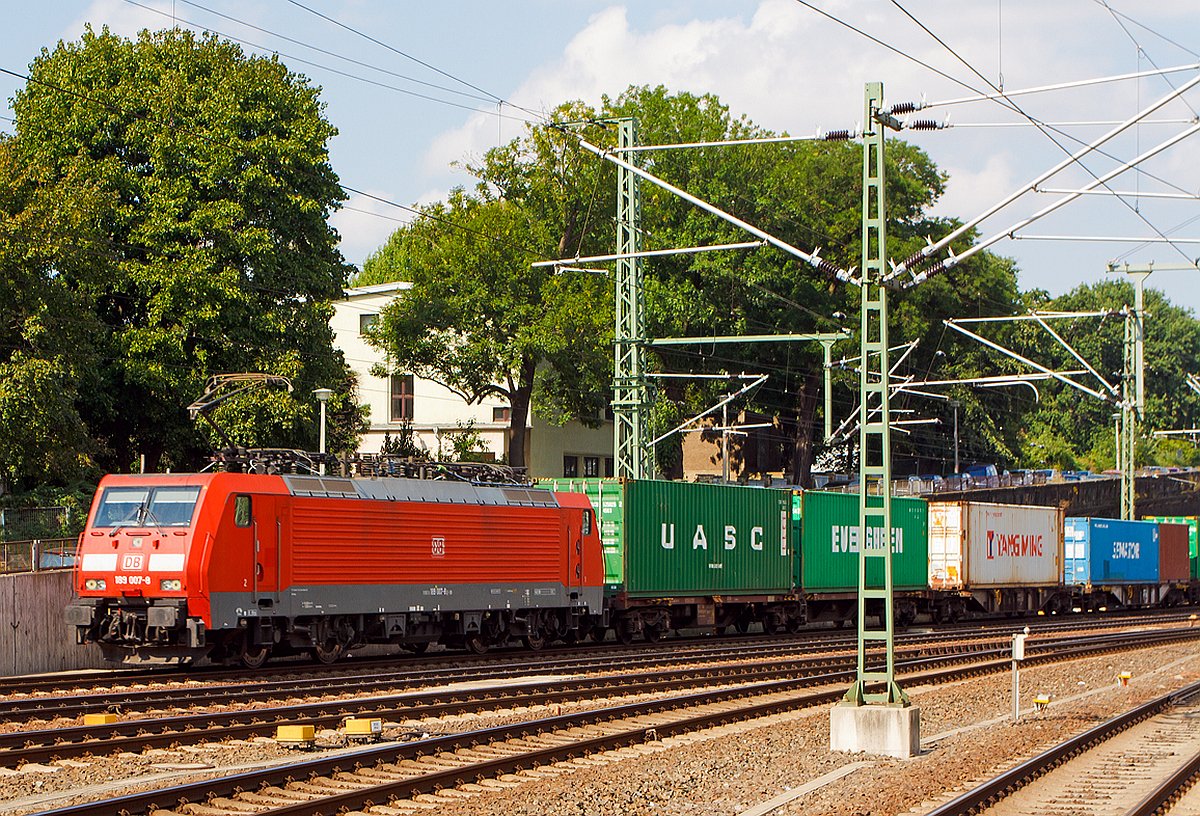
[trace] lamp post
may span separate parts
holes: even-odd
[[[959,463],[959,449],[958,426],[958,410],[960,402],[956,400],[950,400],[950,405],[953,409],[954,423],[954,471],[957,476],[960,470]]]
[[[326,403],[334,392],[328,388],[319,388],[312,391],[320,403],[320,422],[319,445],[319,451],[322,456],[322,460],[320,464],[319,471],[321,475],[325,475],[325,464],[323,456],[326,452]]]

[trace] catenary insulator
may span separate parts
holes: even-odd
[[[897,104],[892,106],[889,112],[892,116],[901,115],[913,112],[919,109],[916,103],[908,102]]]
[[[823,138],[824,141],[847,141],[854,137],[850,130],[837,130],[825,134]]]
[[[922,251],[919,250],[903,261],[900,267],[907,269],[912,269],[916,263],[920,261],[925,257]]]
[[[818,258],[815,265],[817,269],[830,275],[837,276],[841,275],[842,271],[838,267],[824,259]]]
[[[922,273],[923,278],[927,279],[943,272],[947,268],[945,260],[939,260]]]

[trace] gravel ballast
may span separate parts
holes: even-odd
[[[937,686],[902,686],[921,711],[922,755],[905,760],[829,751],[829,708],[824,707],[718,728],[525,773],[406,804],[415,809],[453,816],[496,812],[511,816],[620,816],[678,814],[773,814],[886,815],[924,812],[990,776],[1134,706],[1200,679],[1200,643],[1186,643],[1025,668],[1021,676],[1022,723],[1012,724],[1011,676],[1008,672]],[[107,784],[105,795],[114,796],[152,775],[175,780],[231,772],[231,768],[287,762],[290,751],[268,740],[206,745],[186,751],[162,751],[31,768],[0,770],[0,811],[14,814],[36,812],[68,803],[50,793]],[[491,724],[486,717],[447,718],[426,725],[432,732],[465,731]],[[1039,714],[1030,711],[1035,696],[1049,696],[1051,705]],[[1117,682],[1121,671],[1133,674],[1128,687]]]

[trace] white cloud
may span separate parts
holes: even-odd
[[[971,218],[994,205],[1018,185],[1014,177],[1013,157],[1006,154],[995,154],[988,157],[982,168],[974,169],[966,167],[948,166],[940,168],[950,174],[946,190],[934,209],[934,214],[944,216],[956,216],[964,220]]]
[[[639,8],[613,5],[598,11],[555,57],[531,72],[509,96],[518,104],[541,111],[573,98],[597,105],[602,94],[617,95],[630,85],[664,85],[673,92],[716,93],[735,116],[744,114],[763,127],[796,135],[853,127],[862,122],[864,82],[883,80],[888,102],[959,99],[1002,82],[1006,91],[1114,75],[1152,67],[1195,63],[1195,57],[1150,32],[1158,30],[1178,42],[1191,42],[1200,21],[1193,2],[1166,2],[1130,12],[1147,28],[1123,26],[1100,3],[1009,0],[1000,6],[956,0],[916,0],[905,5],[929,32],[892,6],[866,0],[830,0],[816,5],[889,45],[893,51],[791,0],[758,0],[751,15],[637,24]],[[1056,143],[1030,127],[964,127],[931,133],[905,132],[900,136],[925,150],[951,180],[935,213],[969,220],[1057,163],[1071,152],[1106,129],[1065,126]],[[1147,79],[1139,86],[1128,83],[1016,97],[1017,106],[1047,122],[1122,120],[1169,89],[1162,79]],[[1069,206],[1029,231],[1065,235],[1117,233],[1147,228],[1117,223],[1128,214],[1119,202],[1096,199]],[[465,156],[479,156],[498,141],[495,117],[474,114],[460,127],[438,135],[425,155],[425,170],[435,173]],[[1033,241],[997,244],[1000,254],[1013,254],[1040,286],[1060,277],[1059,289],[1093,261],[1045,266]],[[1158,174],[1187,189],[1200,189],[1199,136],[1155,162]],[[1021,123],[1021,116],[995,102],[937,108],[919,116],[941,120],[949,110],[953,124]],[[985,236],[1005,229],[1050,202],[1050,197],[1028,195],[979,227]],[[1047,186],[1078,187],[1093,177],[1077,167],[1049,181]],[[1142,130],[1140,149],[1144,150],[1182,127]],[[1134,156],[1137,146],[1132,137],[1111,147],[1122,162]],[[1086,166],[1095,175],[1114,167],[1113,160],[1091,155]],[[1167,229],[1194,215],[1194,210],[1153,219]],[[1178,104],[1162,114],[1187,119],[1190,111]],[[1070,258],[1083,258],[1086,247],[1073,243]],[[1086,250],[1099,256],[1113,248],[1097,246]],[[1183,73],[1170,80],[1175,87],[1191,76]],[[1122,176],[1122,187],[1135,183],[1131,176]]]

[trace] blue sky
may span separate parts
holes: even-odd
[[[345,185],[405,206],[432,201],[471,179],[449,166],[520,134],[528,115],[576,97],[594,103],[633,84],[664,84],[674,91],[715,92],[733,110],[768,128],[798,135],[857,126],[861,119],[864,82],[883,81],[888,102],[945,101],[972,96],[989,81],[1010,91],[1200,62],[1200,7],[1194,1],[1070,0],[842,0],[683,0],[621,4],[596,0],[514,0],[504,3],[395,0],[300,0],[307,9],[287,0],[44,0],[9,5],[0,34],[0,67],[22,74],[41,49],[79,36],[86,21],[130,37],[139,29],[189,25],[241,40],[246,51],[277,50],[287,65],[321,87],[328,117],[340,132],[331,145],[332,164]],[[952,129],[902,134],[927,151],[951,179],[936,212],[970,219],[1064,159],[1064,149],[999,105],[989,102],[934,107],[919,116],[951,121]],[[1016,234],[1055,237],[1143,237],[1160,231],[1178,239],[1200,240],[1200,201],[1147,197],[1147,192],[1200,193],[1200,135],[1195,135],[1146,162],[1147,175],[1125,172],[1110,187],[1138,196],[1086,196]],[[1023,288],[1038,286],[1057,294],[1104,277],[1106,261],[1177,263],[1200,256],[1200,246],[1005,238],[991,249],[1018,260]],[[1086,142],[1116,123],[1199,74],[1195,69],[1159,77],[1014,97],[1024,112]],[[1107,145],[1113,158],[1091,155],[1043,185],[1070,191],[1185,129],[1200,109],[1197,89]],[[348,261],[358,264],[408,215],[404,210],[355,195],[334,218]],[[980,225],[983,237],[1001,233],[1062,195],[1031,192]],[[1200,311],[1200,273],[1157,272],[1147,280],[1177,303]],[[20,81],[0,74],[0,95],[9,100]],[[12,133],[11,110],[4,110],[0,130]],[[858,34],[820,12],[859,28]],[[1079,145],[1059,136],[1070,151]]]

